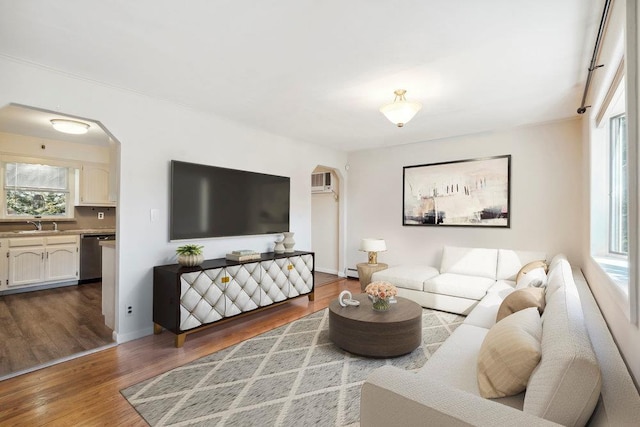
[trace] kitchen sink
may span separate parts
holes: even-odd
[[[52,233],[56,233],[61,231],[59,230],[21,230],[19,231],[14,231],[14,233],[19,234],[33,234]]]

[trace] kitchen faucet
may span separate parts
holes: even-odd
[[[34,225],[35,229],[39,231],[43,230],[42,229],[42,225],[41,221],[35,221],[37,222],[31,221],[25,221],[29,224],[30,224]]]

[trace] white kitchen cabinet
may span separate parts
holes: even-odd
[[[9,248],[9,278],[8,287],[12,288],[44,282],[44,246],[32,246],[34,247],[14,248]]]
[[[110,190],[111,181],[110,176],[110,168],[108,164],[96,163],[84,163],[81,169],[80,182],[80,205],[84,205],[111,206],[115,205],[115,201],[110,199],[110,194],[114,194]]]
[[[67,279],[78,279],[77,257],[78,246],[74,245],[57,245],[53,246],[47,246],[45,261],[45,281],[59,281]]]
[[[8,280],[7,285],[9,289],[15,289],[20,287],[61,282],[77,279],[79,267],[79,235],[65,235],[61,236],[13,238],[8,239]]]

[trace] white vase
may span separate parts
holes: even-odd
[[[293,248],[295,244],[295,240],[293,238],[294,232],[283,232],[284,237],[283,244],[285,249],[284,252],[286,253],[290,253],[295,252]]]
[[[285,252],[285,247],[283,243],[283,240],[276,240],[275,243],[274,252],[277,254],[281,254]]]

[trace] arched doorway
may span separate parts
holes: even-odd
[[[341,179],[338,172],[334,168],[318,166],[312,171],[312,195],[312,219],[312,247],[315,254],[316,265],[314,269],[318,272],[339,276],[343,276],[340,265],[341,255],[340,247],[341,237],[340,217],[341,191]]]

